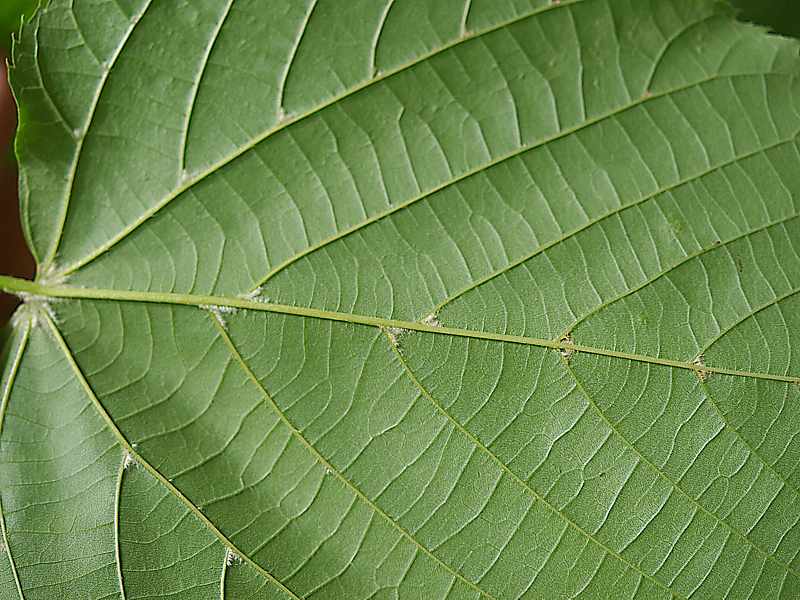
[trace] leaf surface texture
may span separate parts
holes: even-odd
[[[3,342],[0,425],[0,598],[493,599],[800,599],[800,189],[798,44],[736,21],[730,8],[710,0],[318,0],[261,2],[256,0],[52,0],[21,32],[11,77],[22,112],[18,140],[24,227],[39,267],[36,283],[0,279],[26,299]]]

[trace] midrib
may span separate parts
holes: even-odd
[[[105,289],[43,284],[23,279],[0,275],[0,289],[19,296],[24,300],[35,299],[81,299],[105,301],[117,301],[190,306],[207,309],[217,307],[266,312],[349,323],[388,329],[394,328],[403,330],[547,348],[555,350],[591,354],[688,370],[700,374],[717,374],[761,379],[800,384],[800,377],[742,370],[595,347],[564,341],[427,324],[421,322],[396,319],[263,302],[253,298],[161,292],[136,291]]]

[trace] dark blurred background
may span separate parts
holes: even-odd
[[[33,261],[27,249],[20,229],[17,190],[17,173],[12,148],[13,135],[16,124],[16,110],[8,87],[5,66],[11,51],[11,35],[18,30],[22,18],[32,12],[39,0],[0,0],[0,57],[2,64],[0,75],[0,274],[7,274],[31,278],[34,272]],[[740,18],[767,26],[775,32],[800,38],[800,0],[730,0],[741,11]],[[16,304],[16,298],[0,293],[0,325],[6,322]]]
[[[800,37],[800,0],[731,0],[732,4],[740,10],[740,19],[764,25],[775,32],[787,36]]]
[[[30,14],[37,4],[39,0],[0,0],[0,91],[0,273],[31,278],[34,271],[33,259],[28,251],[20,228],[17,191],[17,172],[12,149],[13,136],[16,125],[16,108],[7,83],[6,65],[10,55],[12,33],[17,31],[23,17]],[[5,324],[16,304],[16,298],[0,293],[0,325]]]

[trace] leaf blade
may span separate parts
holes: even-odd
[[[798,280],[798,45],[738,23],[715,2],[591,0],[558,3],[512,0],[356,2],[341,11],[314,1],[264,7],[253,2],[102,5],[114,26],[102,36],[84,4],[54,0],[24,34],[17,85],[33,115],[21,137],[29,235],[40,258],[36,284],[0,276],[0,284],[26,297],[15,326],[32,328],[41,354],[72,370],[67,392],[82,419],[96,410],[120,460],[91,464],[116,486],[93,496],[95,512],[115,510],[105,552],[114,554],[115,575],[58,560],[52,570],[26,561],[21,584],[28,591],[33,567],[59,589],[64,568],[124,596],[384,597],[796,597],[800,548],[794,409],[800,365],[795,358]],[[61,376],[26,364],[12,391],[21,398]],[[79,84],[72,96],[63,93],[64,41],[75,40]],[[88,122],[87,133],[44,147],[33,135]],[[3,469],[15,472],[14,437],[3,429]],[[64,443],[90,444],[95,434],[75,432]],[[243,101],[213,106],[235,89]],[[60,444],[48,439],[41,451],[56,453]],[[14,522],[12,542],[27,534]],[[224,565],[233,551],[244,564]]]

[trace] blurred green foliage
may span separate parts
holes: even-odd
[[[796,37],[800,37],[800,0],[729,0],[733,5],[740,9],[742,20],[753,22],[766,26],[777,33]],[[30,15],[41,0],[0,0],[0,52],[9,52],[11,41],[11,34],[17,31],[22,17]]]
[[[800,0],[732,0],[733,5],[741,10],[740,16],[742,20],[760,24],[768,27],[774,32],[789,36],[800,37]]]
[[[11,35],[19,30],[21,20],[23,16],[28,16],[34,11],[40,0],[0,0],[0,52],[9,53],[11,42]]]

